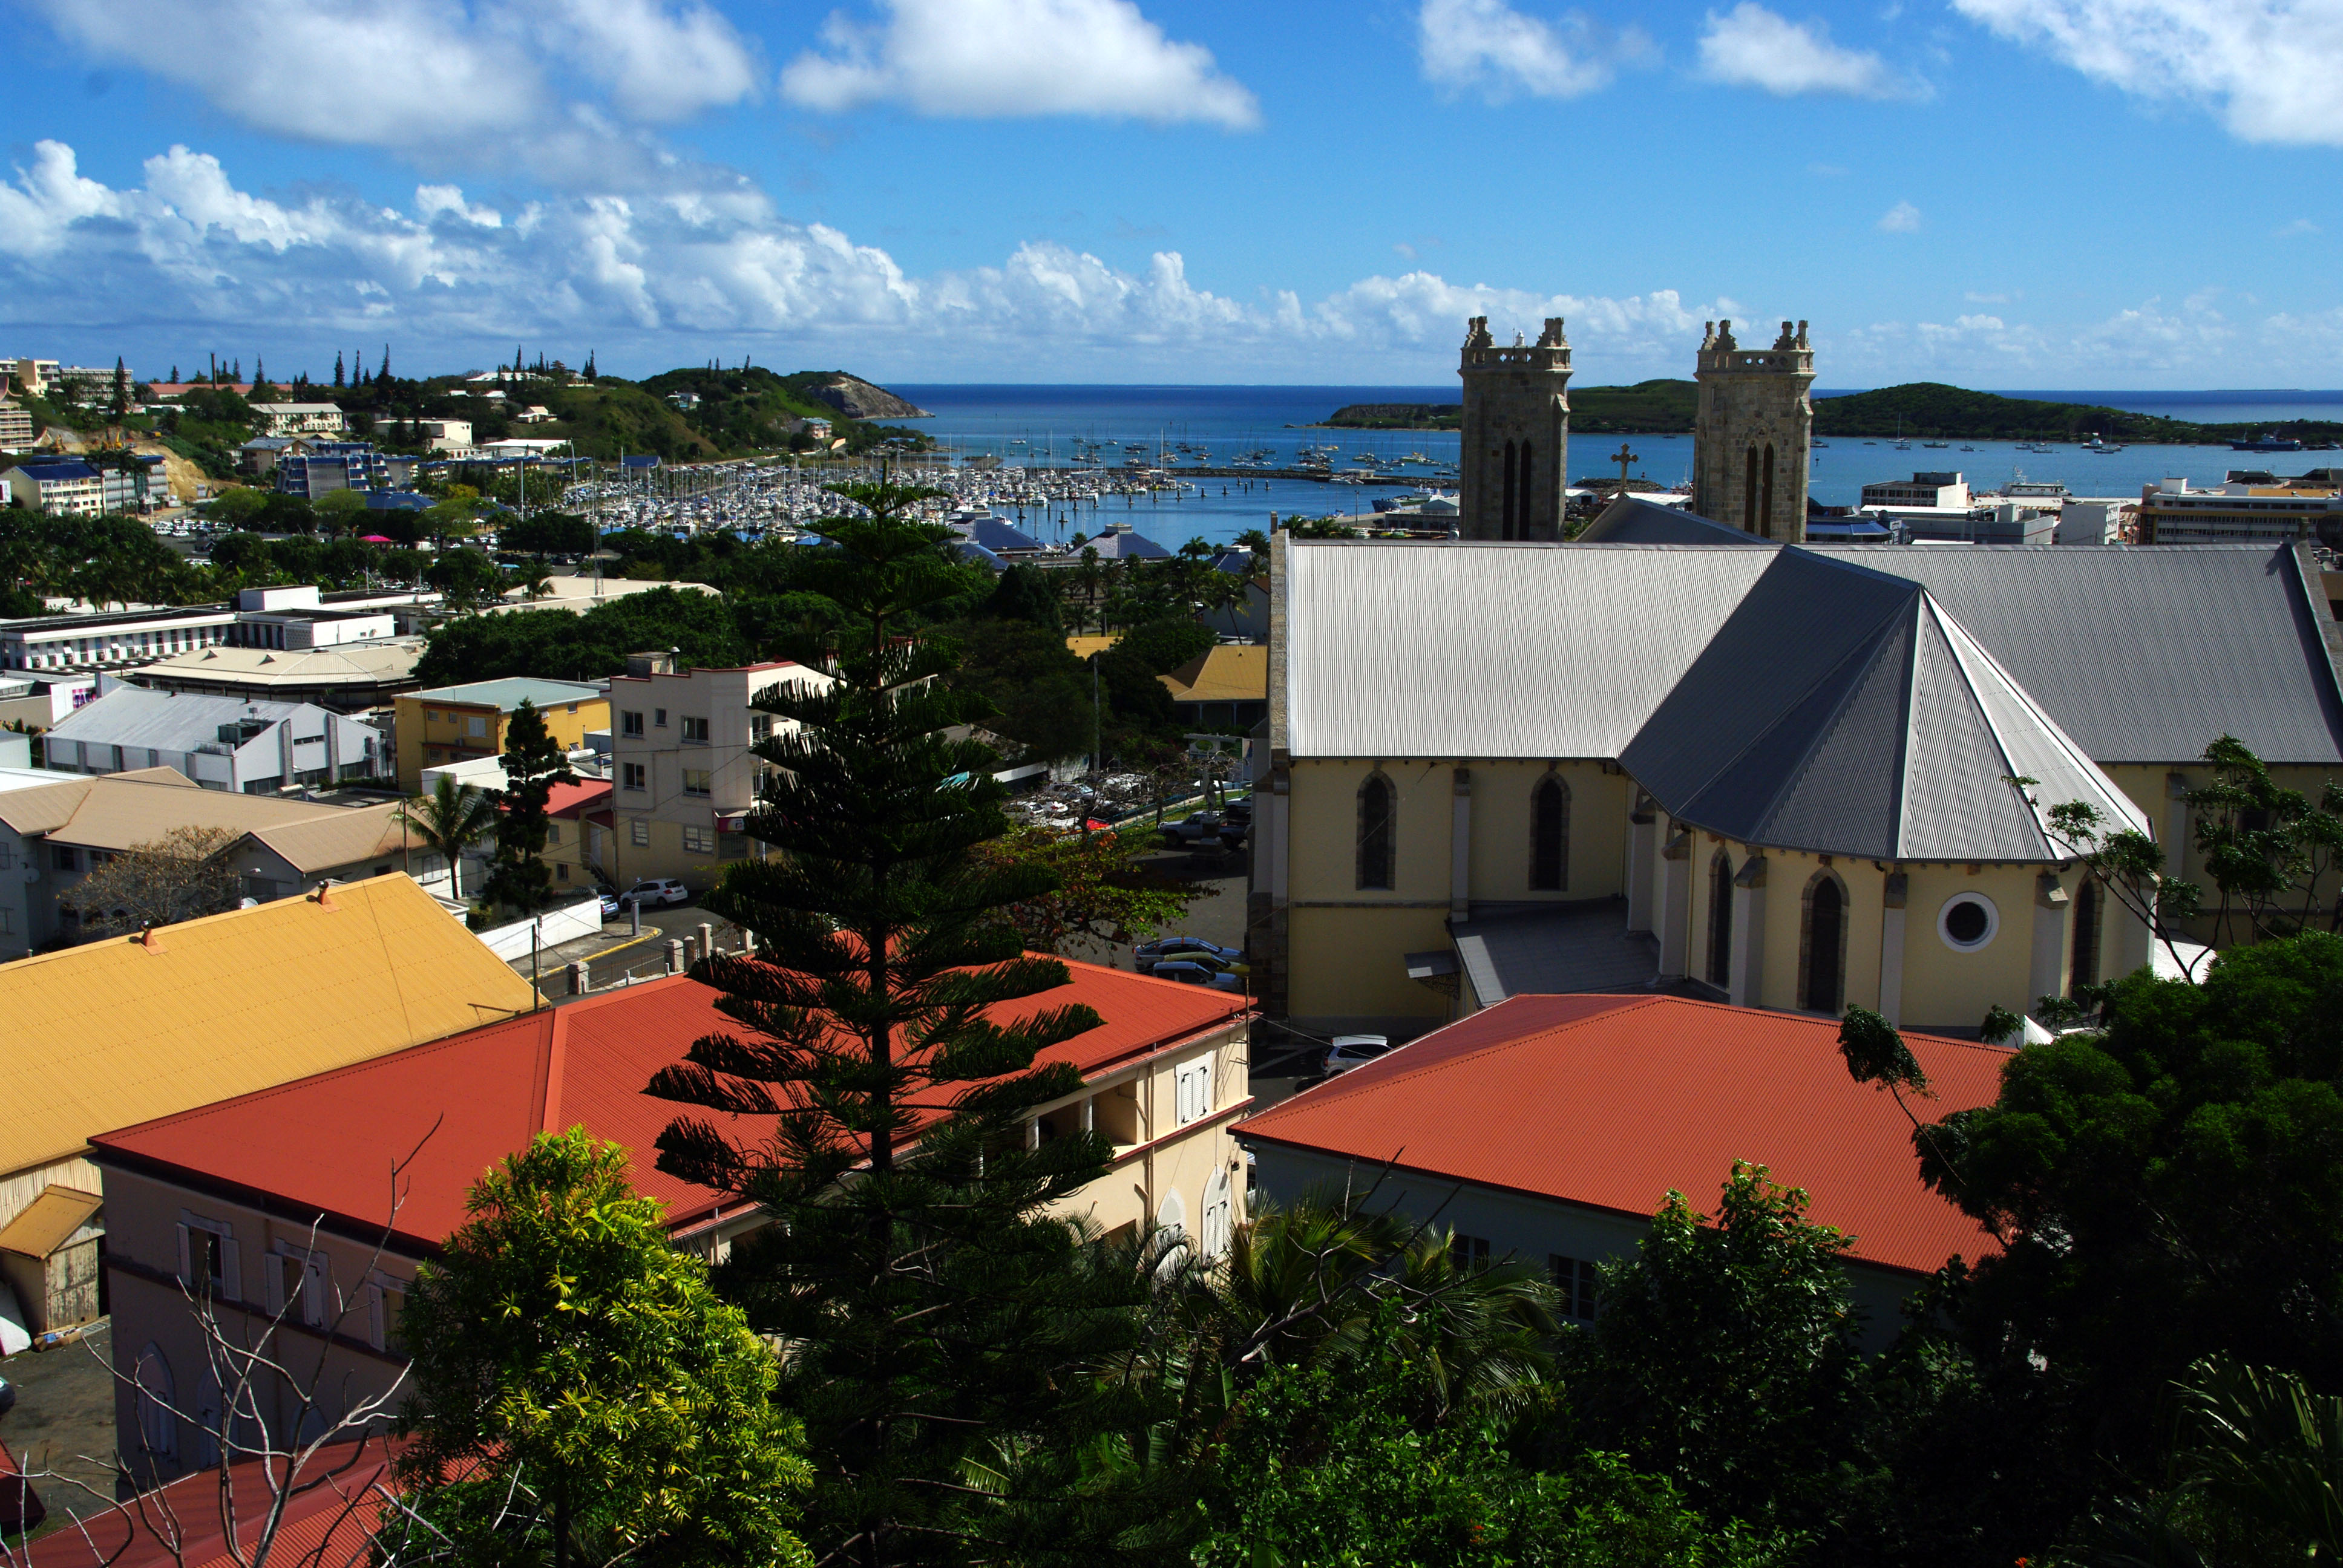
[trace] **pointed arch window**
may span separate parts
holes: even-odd
[[[1519,497],[1516,518],[1516,538],[1526,540],[1532,537],[1532,520],[1534,514],[1534,454],[1533,446],[1525,441],[1521,447],[1519,454]]]
[[[1532,890],[1560,891],[1568,888],[1569,866],[1570,792],[1567,785],[1557,774],[1548,773],[1534,787],[1531,804],[1531,860],[1529,884]]]
[[[1729,988],[1732,953],[1732,908],[1734,893],[1734,869],[1729,856],[1721,847],[1713,857],[1710,876],[1708,925],[1707,981],[1715,986]]]
[[[1508,440],[1503,448],[1502,478],[1501,538],[1508,542],[1516,538],[1517,509],[1516,471],[1517,451],[1514,442]]]
[[[2086,877],[2074,900],[2072,955],[2069,990],[2097,983],[2102,928],[2102,897],[2097,881]]]
[[[1756,531],[1770,538],[1775,536],[1775,455],[1774,447],[1769,442],[1763,452],[1759,518],[1761,524]]]
[[[1805,1010],[1835,1016],[1843,1010],[1848,919],[1848,896],[1844,883],[1829,869],[1816,872],[1805,890],[1802,913],[1800,1004]]]
[[[1757,516],[1758,488],[1758,454],[1754,445],[1746,449],[1745,459],[1744,507],[1740,524],[1746,531],[1756,532],[1758,528]]]
[[[1389,778],[1377,769],[1361,786],[1358,792],[1356,886],[1362,890],[1391,890],[1394,887],[1396,792]]]

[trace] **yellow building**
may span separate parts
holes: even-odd
[[[1515,993],[1664,987],[1745,1004],[1835,1014],[1857,1002],[1915,1028],[1973,1035],[1990,1006],[2013,1011],[2150,960],[2150,934],[2091,881],[2047,820],[2048,808],[2075,799],[2167,845],[2167,872],[2203,880],[2182,794],[2207,779],[2200,753],[2226,732],[2262,755],[2283,783],[2312,790],[2343,768],[2343,698],[2324,638],[2334,630],[2308,552],[2268,544],[2177,550],[1785,546],[1630,499],[1570,545],[1274,540],[1268,745],[1259,749],[1250,938],[1269,1007],[1313,1033],[1364,1029],[1406,1035]]]
[[[495,756],[505,749],[506,727],[513,711],[525,700],[534,703],[553,739],[566,749],[581,749],[588,732],[609,729],[611,709],[605,691],[596,685],[528,678],[510,678],[431,689],[397,697],[395,710],[397,780],[403,789],[417,790],[424,768]]]

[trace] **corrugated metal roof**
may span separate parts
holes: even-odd
[[[680,1060],[696,1039],[741,1030],[718,1006],[721,992],[685,976],[599,995],[96,1137],[96,1144],[267,1192],[365,1229],[386,1223],[387,1170],[420,1146],[401,1177],[407,1186],[397,1230],[415,1241],[430,1246],[464,1221],[466,1194],[483,1170],[522,1148],[536,1132],[580,1125],[630,1150],[635,1190],[668,1204],[672,1226],[737,1201],[657,1171],[654,1148],[660,1131],[689,1109],[643,1092],[655,1071]],[[1102,1025],[1041,1054],[1041,1062],[1066,1061],[1088,1075],[1153,1049],[1233,1022],[1248,1010],[1243,998],[1097,966],[1069,962],[1070,985],[991,1010],[1003,1022],[1079,1002],[1099,1010]],[[760,1135],[761,1120],[689,1111],[746,1139]]]
[[[2223,732],[2234,735],[2268,762],[2343,764],[2343,709],[2314,607],[2305,596],[2289,546],[2246,545],[2140,548],[1811,546],[1811,552],[1893,573],[1923,585],[2090,757],[2102,764],[2187,762]]]
[[[1779,548],[1778,545],[1728,525],[1716,522],[1678,507],[1662,507],[1629,494],[1613,500],[1578,537],[1577,543],[1717,545]]]
[[[135,938],[111,939],[0,965],[0,1015],[8,1018],[13,1041],[7,1093],[0,1096],[0,1173],[72,1156],[91,1135],[403,1049],[528,1009],[531,988],[409,878],[397,873],[335,887],[330,910],[311,898],[284,900],[162,929],[152,950]]]
[[[42,833],[59,842],[117,851],[156,840],[175,828],[216,828],[264,839],[301,869],[330,869],[366,858],[400,841],[394,819],[400,807],[397,802],[354,808],[200,789],[171,769],[156,769],[67,780],[55,789],[0,793],[0,819],[21,834]]]
[[[299,871],[309,873],[331,871],[399,850],[408,843],[400,817],[402,803],[387,802],[372,807],[332,809],[303,819],[252,829],[251,838],[269,848]]]
[[[1925,591],[1909,580],[1797,550],[1783,550],[1621,758],[1625,768],[1674,817],[1747,842],[1883,859],[2055,860],[2069,854],[2048,838],[2041,807],[2081,799],[2115,821],[2146,829],[2138,811]],[[2031,793],[2008,781],[2018,776],[2038,779]]]
[[[1294,758],[1616,758],[1773,558],[1773,550],[1680,548],[1289,540],[1285,559],[1286,744]]]
[[[1997,1250],[1996,1239],[1919,1181],[1909,1121],[1889,1095],[1848,1077],[1832,1021],[1681,998],[1517,997],[1427,1036],[1235,1126],[1240,1141],[1280,1143],[1635,1216],[1651,1215],[1673,1190],[1708,1211],[1735,1160],[1766,1164],[1774,1181],[1811,1192],[1810,1218],[1852,1233],[1851,1259],[1921,1275],[1959,1254],[1973,1259]],[[1905,1038],[1931,1081],[1930,1118],[1993,1101],[2006,1050],[1908,1032]]]
[[[177,694],[123,685],[79,709],[55,727],[51,733],[59,739],[186,751],[199,744],[217,742],[219,728],[248,718],[271,724],[294,717],[304,705],[218,696]]]
[[[1268,649],[1264,645],[1217,645],[1171,673],[1158,678],[1168,689],[1174,701],[1262,701],[1266,699],[1269,670]]]
[[[100,1194],[52,1183],[0,1231],[0,1251],[10,1251],[35,1259],[45,1259],[66,1242],[104,1204]]]
[[[604,699],[608,694],[598,687],[582,683],[534,678],[516,677],[428,689],[411,694],[414,699],[456,704],[492,707],[505,713],[514,710],[525,699],[541,709],[559,704]]]

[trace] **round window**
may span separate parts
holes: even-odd
[[[1980,892],[1964,891],[1948,900],[1940,910],[1938,924],[1941,939],[1949,946],[1960,950],[1975,950],[1989,944],[1998,930],[1998,910],[1991,900]]]

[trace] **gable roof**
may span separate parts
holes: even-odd
[[[0,793],[0,820],[23,836],[45,835],[58,842],[112,851],[126,850],[183,827],[214,828],[257,839],[303,872],[332,869],[388,851],[403,842],[397,801],[353,808],[202,789],[169,768],[65,779],[55,787]]]
[[[1746,842],[1885,859],[2056,860],[2070,853],[2048,837],[2042,802],[2088,801],[2111,821],[2148,831],[2147,820],[1940,607],[1910,580],[1798,550],[1782,550],[1626,749],[1622,764],[1674,818]],[[2039,780],[2025,789],[2008,781],[2018,776]]]
[[[216,696],[183,695],[122,684],[77,709],[55,726],[50,733],[59,739],[186,751],[197,743],[216,741],[219,727],[250,718],[272,724],[295,717],[304,705]]]
[[[1835,1021],[1673,997],[1529,996],[1501,1002],[1235,1125],[1241,1142],[1284,1145],[1644,1219],[1673,1191],[1683,1192],[1705,1212],[1736,1159],[1766,1164],[1775,1181],[1810,1191],[1810,1218],[1852,1233],[1851,1259],[1913,1274],[1931,1273],[1956,1253],[1973,1258],[1998,1249],[1995,1238],[1919,1181],[1909,1121],[1888,1093],[1852,1081],[1837,1050]],[[1906,1032],[1937,1097],[1920,1109],[1926,1118],[1993,1101],[2006,1049]]]
[[[395,1229],[409,1249],[430,1249],[463,1221],[466,1194],[483,1170],[523,1148],[535,1133],[580,1125],[630,1150],[635,1191],[667,1203],[670,1230],[686,1229],[744,1207],[738,1199],[679,1181],[656,1170],[654,1143],[668,1122],[686,1112],[750,1138],[768,1119],[727,1116],[654,1099],[643,1092],[648,1081],[706,1034],[739,1032],[740,1026],[716,1008],[721,992],[682,975],[578,1000],[318,1075],[103,1134],[92,1141],[104,1160],[141,1162],[270,1195],[305,1213],[323,1213],[362,1236],[379,1233],[386,1220],[390,1166],[421,1149],[402,1174],[407,1192]],[[1041,1055],[1091,1076],[1151,1050],[1231,1024],[1248,1010],[1242,997],[1070,960],[1070,985],[990,1011],[1003,1021],[1079,1002],[1098,1010],[1103,1024]]]
[[[606,699],[608,693],[600,687],[581,683],[526,677],[515,677],[427,689],[407,695],[417,699],[495,708],[501,712],[512,712],[526,699],[540,709],[561,704]]]
[[[1268,648],[1263,645],[1220,644],[1210,648],[1171,673],[1158,677],[1175,702],[1262,701],[1266,699],[1269,671]]]
[[[0,965],[0,1013],[28,1049],[13,1053],[6,1094],[0,1096],[0,1173],[74,1156],[91,1135],[377,1056],[527,1010],[535,999],[529,986],[407,876],[393,874],[335,887],[330,908],[311,898],[287,899],[160,929],[151,949],[134,937],[109,939]]]
[[[1578,543],[1652,544],[1703,544],[1768,548],[1781,548],[1773,541],[1763,539],[1734,527],[1708,519],[1682,507],[1662,507],[1630,493],[1614,498],[1576,538]]]

